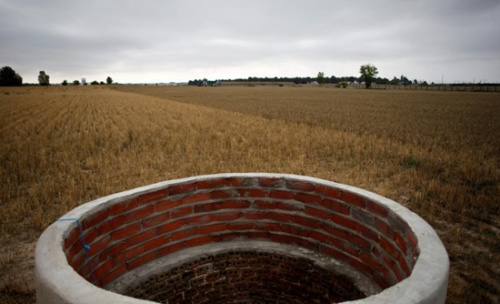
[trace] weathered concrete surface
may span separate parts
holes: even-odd
[[[415,214],[391,200],[361,189],[315,178],[293,175],[249,173],[247,174],[223,174],[207,176],[201,176],[164,182],[123,192],[96,200],[78,207],[66,214],[61,218],[82,218],[113,203],[117,200],[155,191],[176,184],[215,178],[236,177],[259,177],[289,179],[304,181],[353,192],[357,194],[371,199],[392,211],[409,225],[417,239],[420,253],[412,272],[409,277],[377,294],[364,299],[350,302],[358,304],[365,303],[377,304],[388,303],[414,304],[418,303],[427,304],[433,303],[440,304],[445,302],[449,267],[448,255],[442,243],[432,227]],[[38,304],[101,303],[151,303],[151,302],[123,296],[94,286],[79,275],[69,266],[63,251],[63,242],[69,231],[75,227],[76,223],[72,222],[55,222],[43,232],[38,242],[35,255],[36,264],[35,271],[37,290],[37,300]]]

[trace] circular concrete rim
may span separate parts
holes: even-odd
[[[225,174],[204,175],[166,181],[106,196],[84,204],[70,211],[60,218],[82,218],[103,208],[116,201],[161,189],[170,185],[200,180],[239,177],[250,178],[254,177],[275,178],[298,180],[314,183],[354,192],[389,208],[408,224],[416,236],[420,253],[412,272],[409,277],[375,295],[359,300],[341,303],[360,304],[382,304],[398,299],[399,304],[422,303],[445,303],[449,269],[449,261],[446,249],[436,233],[430,225],[416,214],[392,200],[362,189],[321,179],[306,176],[286,174],[258,173],[231,173]],[[120,303],[129,304],[155,303],[150,301],[137,299],[117,294],[95,286],[79,275],[68,263],[63,248],[65,234],[77,224],[75,222],[59,221],[52,224],[43,232],[38,241],[35,253],[35,274],[37,289],[37,297],[52,299],[52,303],[65,303],[82,304],[91,302],[102,303]]]

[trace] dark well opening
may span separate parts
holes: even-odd
[[[312,260],[302,257],[287,256],[277,253],[233,250],[228,252],[203,257],[160,272],[125,288],[124,294],[136,298],[171,304],[186,303],[328,303],[360,299],[366,296],[351,281],[348,277],[317,266]]]

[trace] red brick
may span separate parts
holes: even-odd
[[[125,240],[128,247],[129,246],[130,247],[143,243],[148,240],[156,236],[156,231],[155,229],[151,229],[134,235]]]
[[[77,240],[79,241],[76,241],[70,249],[72,251],[76,254],[77,254],[83,251],[83,245],[81,239]]]
[[[194,213],[200,213],[209,212],[221,209],[222,203],[220,202],[217,202],[213,203],[207,203],[199,205],[196,205],[192,208],[194,209]]]
[[[183,221],[185,225],[189,225],[202,224],[208,223],[212,221],[213,217],[209,214],[203,214],[201,215],[195,216],[182,220]]]
[[[349,233],[348,233],[344,230],[340,229],[336,227],[333,227],[327,224],[323,224],[321,227],[324,231],[330,234],[338,237],[342,239],[347,239],[347,237],[351,234]]]
[[[107,234],[112,231],[113,231],[122,226],[126,223],[126,217],[125,215],[121,215],[113,218],[103,223],[98,227],[98,231],[100,235]]]
[[[85,244],[89,244],[93,242],[99,235],[98,230],[94,228],[85,232],[84,236],[84,240]]]
[[[365,207],[365,203],[364,198],[355,193],[344,191],[346,192],[342,192],[341,197],[342,200],[347,203],[364,208]]]
[[[322,199],[320,196],[311,194],[301,193],[297,193],[295,196],[295,200],[305,204],[320,204],[322,203]]]
[[[104,286],[108,284],[123,274],[127,272],[127,265],[123,264],[110,272],[106,275],[100,280],[101,284]]]
[[[328,186],[317,184],[316,186],[315,184],[314,190],[315,192],[320,193],[330,198],[339,198],[341,197],[341,193],[338,189]]]
[[[372,268],[373,269],[382,272],[384,267],[379,263],[374,260],[370,255],[362,252],[360,252],[357,257],[362,260],[365,264]]]
[[[193,230],[189,228],[190,229],[179,230],[181,231],[176,232],[171,234],[171,237],[172,241],[176,241],[184,239],[189,237],[193,235]]]
[[[349,218],[341,216],[336,214],[332,214],[331,218],[333,222],[334,223],[350,229],[353,231],[357,231],[357,230],[359,223]]]
[[[370,243],[364,239],[356,235],[350,234],[352,235],[348,235],[348,236],[346,239],[350,242],[359,246],[367,250],[370,250],[371,246],[371,243]]]
[[[118,214],[123,213],[132,209],[133,209],[139,205],[139,201],[137,199],[133,199],[129,201],[121,202],[117,203],[109,207],[109,216]]]
[[[177,200],[173,201],[174,200],[167,200],[165,201],[161,201],[156,203],[155,206],[155,212],[160,212],[166,210],[172,209],[182,204],[182,202]]]
[[[369,228],[361,224],[358,224],[357,229],[358,232],[365,237],[370,239],[376,242],[378,242],[380,238],[378,234]]]
[[[382,237],[379,242],[380,245],[384,250],[386,252],[390,255],[397,260],[398,260],[401,254],[400,253],[394,246],[393,244],[386,239]]]
[[[313,191],[315,187],[313,184],[307,182],[292,180],[290,180],[286,182],[287,188],[294,190],[306,191],[307,192]]]
[[[105,209],[90,215],[82,221],[82,230],[84,231],[104,221],[108,218],[108,209]]]
[[[346,253],[348,253],[354,256],[356,256],[358,255],[360,251],[357,247],[346,241],[342,240],[338,240],[336,243],[336,247],[340,249]]]
[[[169,195],[176,195],[178,194],[191,192],[195,190],[196,190],[196,183],[187,183],[189,184],[174,185],[169,187],[168,190]]]
[[[377,275],[373,275],[373,279],[378,286],[383,289],[385,289],[391,286],[391,285],[387,279],[388,278],[382,278],[382,277]]]
[[[243,213],[243,218],[251,220],[260,220],[267,219],[267,213],[263,212],[255,212],[251,211],[249,212]]]
[[[155,226],[163,223],[169,220],[170,218],[170,214],[168,213],[163,213],[142,220],[142,224],[144,228]]]
[[[373,271],[370,267],[356,259],[351,257],[348,257],[347,260],[348,263],[357,270],[366,275],[374,276],[372,275]]]
[[[335,258],[339,260],[346,261],[348,260],[348,256],[345,254],[339,251],[328,246],[321,246],[321,249],[319,249],[327,255]]]
[[[70,250],[66,250],[65,253],[66,259],[69,265],[72,261],[76,253],[75,251]]]
[[[233,231],[246,230],[251,230],[254,228],[254,224],[250,222],[237,222],[233,223],[227,224],[227,230]]]
[[[219,224],[214,224],[198,227],[196,230],[196,234],[209,234],[217,232],[219,232],[227,230],[227,224],[225,223],[217,223]]]
[[[225,184],[223,180],[221,179],[218,179],[214,180],[206,180],[198,181],[195,183],[198,190],[212,189],[225,186]]]
[[[80,239],[80,234],[79,230],[77,226],[75,226],[64,240],[64,249],[67,250],[78,240]]]
[[[392,273],[396,276],[398,282],[402,281],[403,280],[403,276],[399,269],[398,268],[396,262],[386,258],[383,259],[387,266],[391,269]]]
[[[144,245],[140,245],[127,250],[122,252],[119,254],[114,258],[115,264],[116,265],[120,265],[144,253],[145,252]]]
[[[114,263],[111,261],[106,262],[108,263],[104,263],[98,267],[93,269],[94,273],[94,277],[97,281],[99,279],[108,272],[114,267]]]
[[[164,256],[180,250],[186,248],[184,241],[179,243],[175,244],[172,244],[166,247],[159,249],[159,256]]]
[[[243,236],[247,236],[249,238],[255,238],[264,239],[268,239],[269,235],[268,232],[262,231],[250,231],[246,233],[242,233]]]
[[[248,208],[250,205],[251,204],[247,201],[225,201],[223,202],[222,203],[222,208],[225,209],[233,209]]]
[[[304,226],[312,228],[320,228],[322,224],[322,221],[315,219],[307,218],[297,215],[295,216],[294,217],[293,222],[302,226]]]
[[[406,234],[408,240],[410,245],[414,252],[415,251],[418,249],[418,241],[413,231],[409,230],[408,230]]]
[[[286,190],[271,190],[268,196],[272,198],[283,199],[285,200],[290,199],[294,199],[295,197],[295,196],[294,192]]]
[[[222,213],[211,215],[210,216],[211,220],[212,218],[211,222],[220,221],[233,221],[238,219],[241,217],[241,213],[237,212],[228,212],[226,213]]]
[[[211,199],[211,194],[207,192],[203,193],[195,193],[188,195],[184,197],[179,200],[182,204],[189,204],[193,203],[206,201]]]
[[[170,242],[170,239],[166,236],[161,236],[150,240],[144,243],[144,250],[146,252],[155,249],[157,249]]]
[[[89,256],[91,257],[99,253],[105,249],[111,241],[112,240],[110,236],[108,235],[104,235],[104,236],[92,244],[90,249],[88,252]]]
[[[290,223],[295,222],[296,222],[295,216],[292,214],[281,213],[273,212],[268,212],[267,214],[267,218],[270,219],[274,220],[281,223],[290,222]]]
[[[280,224],[276,223],[268,222],[258,222],[256,223],[255,224],[255,228],[256,230],[269,231],[274,231],[279,232],[282,230]]]
[[[397,233],[394,233],[394,240],[401,250],[406,256],[407,253],[407,248],[406,243],[403,237]]]
[[[157,227],[156,229],[156,233],[157,235],[161,235],[165,233],[169,233],[178,229],[185,225],[184,221],[182,220],[177,220],[162,225]]]
[[[263,209],[279,209],[279,204],[278,202],[260,201],[255,201],[254,204],[255,205],[260,208]]]
[[[269,193],[268,191],[260,189],[238,189],[237,191],[240,197],[253,197],[251,198],[260,197],[267,197]]]
[[[231,198],[233,195],[231,190],[215,190],[210,192],[210,198],[213,199],[222,199]]]
[[[289,211],[304,211],[305,208],[303,204],[298,203],[284,202],[278,202],[278,209]]]
[[[79,254],[75,255],[75,257],[73,261],[69,264],[75,269],[80,269],[85,262],[85,256],[83,252],[79,252]]]
[[[309,235],[309,229],[306,229],[298,227],[293,225],[287,224],[281,224],[281,228],[282,232],[292,234],[297,236],[308,237]]]
[[[365,201],[367,209],[380,216],[384,218],[387,217],[387,216],[389,212],[388,208],[370,200],[366,199]]]
[[[343,203],[334,200],[326,199],[327,198],[323,199],[322,204],[325,207],[335,212],[342,214],[349,215],[350,213],[350,207]]]
[[[281,179],[279,178],[266,178],[262,177],[260,178],[259,179],[259,185],[262,187],[276,187],[280,185]]]
[[[213,242],[213,237],[209,236],[201,236],[185,241],[186,248],[198,246],[209,243]]]
[[[154,211],[154,206],[152,205],[148,205],[140,209],[137,209],[133,211],[126,214],[126,222],[129,223],[134,222],[138,220],[140,220],[153,213]]]
[[[138,199],[139,200],[139,204],[146,204],[150,202],[156,201],[165,198],[167,195],[167,190],[163,189],[164,190],[154,191],[156,192],[147,193],[140,195]]]
[[[305,213],[309,215],[317,218],[328,219],[332,216],[331,215],[330,212],[307,206],[305,208]]]
[[[403,256],[400,256],[399,259],[399,264],[401,268],[406,276],[406,277],[410,276],[411,272],[405,259]]]
[[[158,257],[158,253],[155,251],[153,251],[135,259],[135,260],[129,262],[128,261],[126,267],[127,265],[128,270],[131,270],[143,265],[147,264],[149,262],[154,260]]]
[[[192,213],[192,207],[190,206],[186,207],[185,207],[174,210],[172,210],[170,214],[172,219],[186,216]]]
[[[116,230],[111,233],[111,236],[113,240],[119,240],[132,234],[140,230],[142,228],[141,227],[140,223],[134,223],[136,224],[131,224],[123,228]]]
[[[386,236],[393,240],[394,237],[394,232],[390,226],[385,222],[381,220],[377,219],[375,219],[375,224],[377,229]]]
[[[336,240],[330,236],[316,231],[313,231],[309,232],[309,237],[323,243],[328,244],[335,244],[336,242]]]
[[[99,260],[103,261],[127,249],[129,247],[128,246],[125,242],[121,242],[112,245],[106,250],[99,255]]]
[[[245,178],[235,177],[230,177],[228,178],[224,178],[223,181],[226,186],[231,187],[239,187],[244,185],[246,179]]]
[[[300,244],[302,243],[300,238],[296,237],[290,235],[280,234],[269,233],[269,239],[274,242],[281,243],[296,244]]]
[[[235,239],[240,238],[242,234],[238,233],[224,233],[213,237],[214,242],[220,242],[227,241]]]

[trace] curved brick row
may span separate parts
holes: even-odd
[[[152,261],[180,250],[206,244],[248,239],[297,245],[330,256],[347,263],[370,278],[382,289],[386,289],[411,276],[420,253],[419,238],[409,224],[392,205],[379,202],[378,198],[354,188],[310,178],[288,175],[242,174],[207,176],[181,180],[155,185],[143,191],[136,191],[100,202],[79,216],[85,242],[91,249],[84,253],[79,227],[74,223],[65,223],[69,228],[64,231],[62,248],[68,264],[83,277],[98,286],[106,286],[122,275]]]

